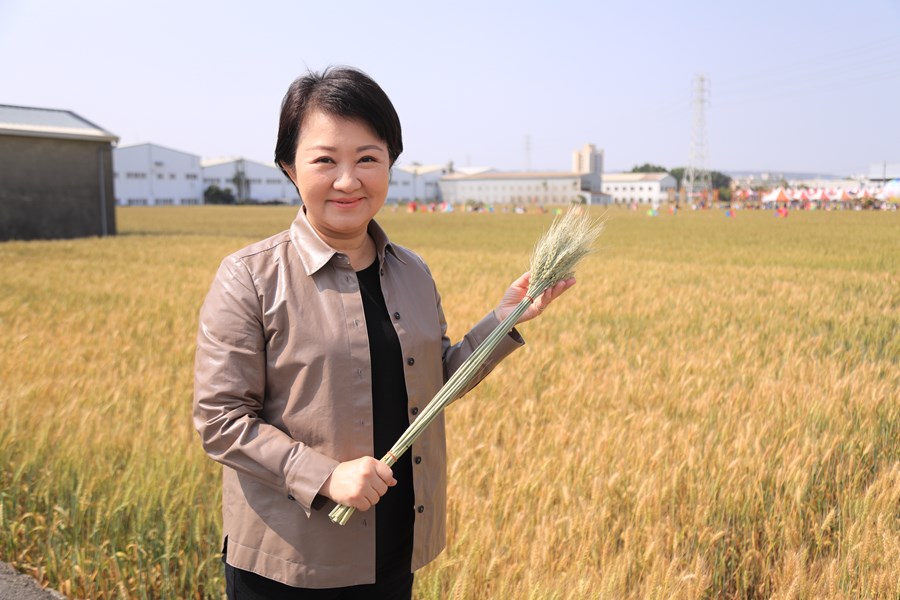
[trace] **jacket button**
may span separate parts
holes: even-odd
[[[422,461],[422,457],[420,456],[416,456],[414,459],[415,464],[420,464]]]
[[[407,364],[411,366],[415,364],[415,359],[411,357],[407,359]]]
[[[413,407],[410,411],[412,415],[417,415],[419,411],[418,407]]]
[[[393,315],[395,319],[400,319],[400,314],[399,312],[395,312]]]
[[[425,509],[424,505],[419,505],[416,510],[417,510],[418,513],[423,513]]]
[[[291,501],[295,501],[295,497],[292,495],[290,494],[286,497]]]

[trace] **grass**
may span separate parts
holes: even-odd
[[[596,253],[578,269],[579,284],[540,319],[521,326],[528,344],[447,413],[450,481],[449,546],[440,559],[417,574],[416,598],[895,598],[900,597],[900,240],[900,213],[840,212],[793,213],[785,220],[760,212],[684,212],[656,217],[612,209]],[[0,250],[0,558],[73,598],[221,598],[219,468],[204,455],[190,421],[193,346],[199,306],[222,256],[288,226],[295,208],[122,208],[117,214],[120,235],[107,239],[3,243]],[[533,243],[550,222],[550,215],[385,213],[378,218],[394,240],[421,252],[436,275],[454,340],[495,304],[509,282],[525,270]]]

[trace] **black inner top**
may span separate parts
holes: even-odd
[[[382,458],[409,426],[408,403],[404,374],[402,350],[381,290],[377,257],[371,266],[356,273],[360,287],[368,335],[371,365],[374,430],[374,456],[378,459]],[[414,518],[414,499],[411,456],[408,450],[392,468],[397,485],[389,489],[376,505],[376,571],[381,572],[409,569],[412,555]]]

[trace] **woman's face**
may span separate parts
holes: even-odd
[[[390,168],[387,145],[364,122],[335,116],[316,110],[307,115],[302,124],[293,168],[286,169],[299,190],[309,221],[327,241],[354,240],[365,234],[369,222],[383,206],[388,192]]]

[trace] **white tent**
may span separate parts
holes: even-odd
[[[853,198],[847,191],[842,188],[838,188],[832,195],[832,198],[837,201],[844,202],[850,202]]]
[[[877,196],[877,199],[885,201],[900,202],[900,179],[895,179],[888,182]]]
[[[791,198],[785,191],[781,186],[775,190],[771,191],[762,198],[761,203],[768,204],[780,202],[790,202]]]
[[[819,202],[830,202],[831,198],[827,192],[823,189],[819,189],[809,197],[809,200]]]

